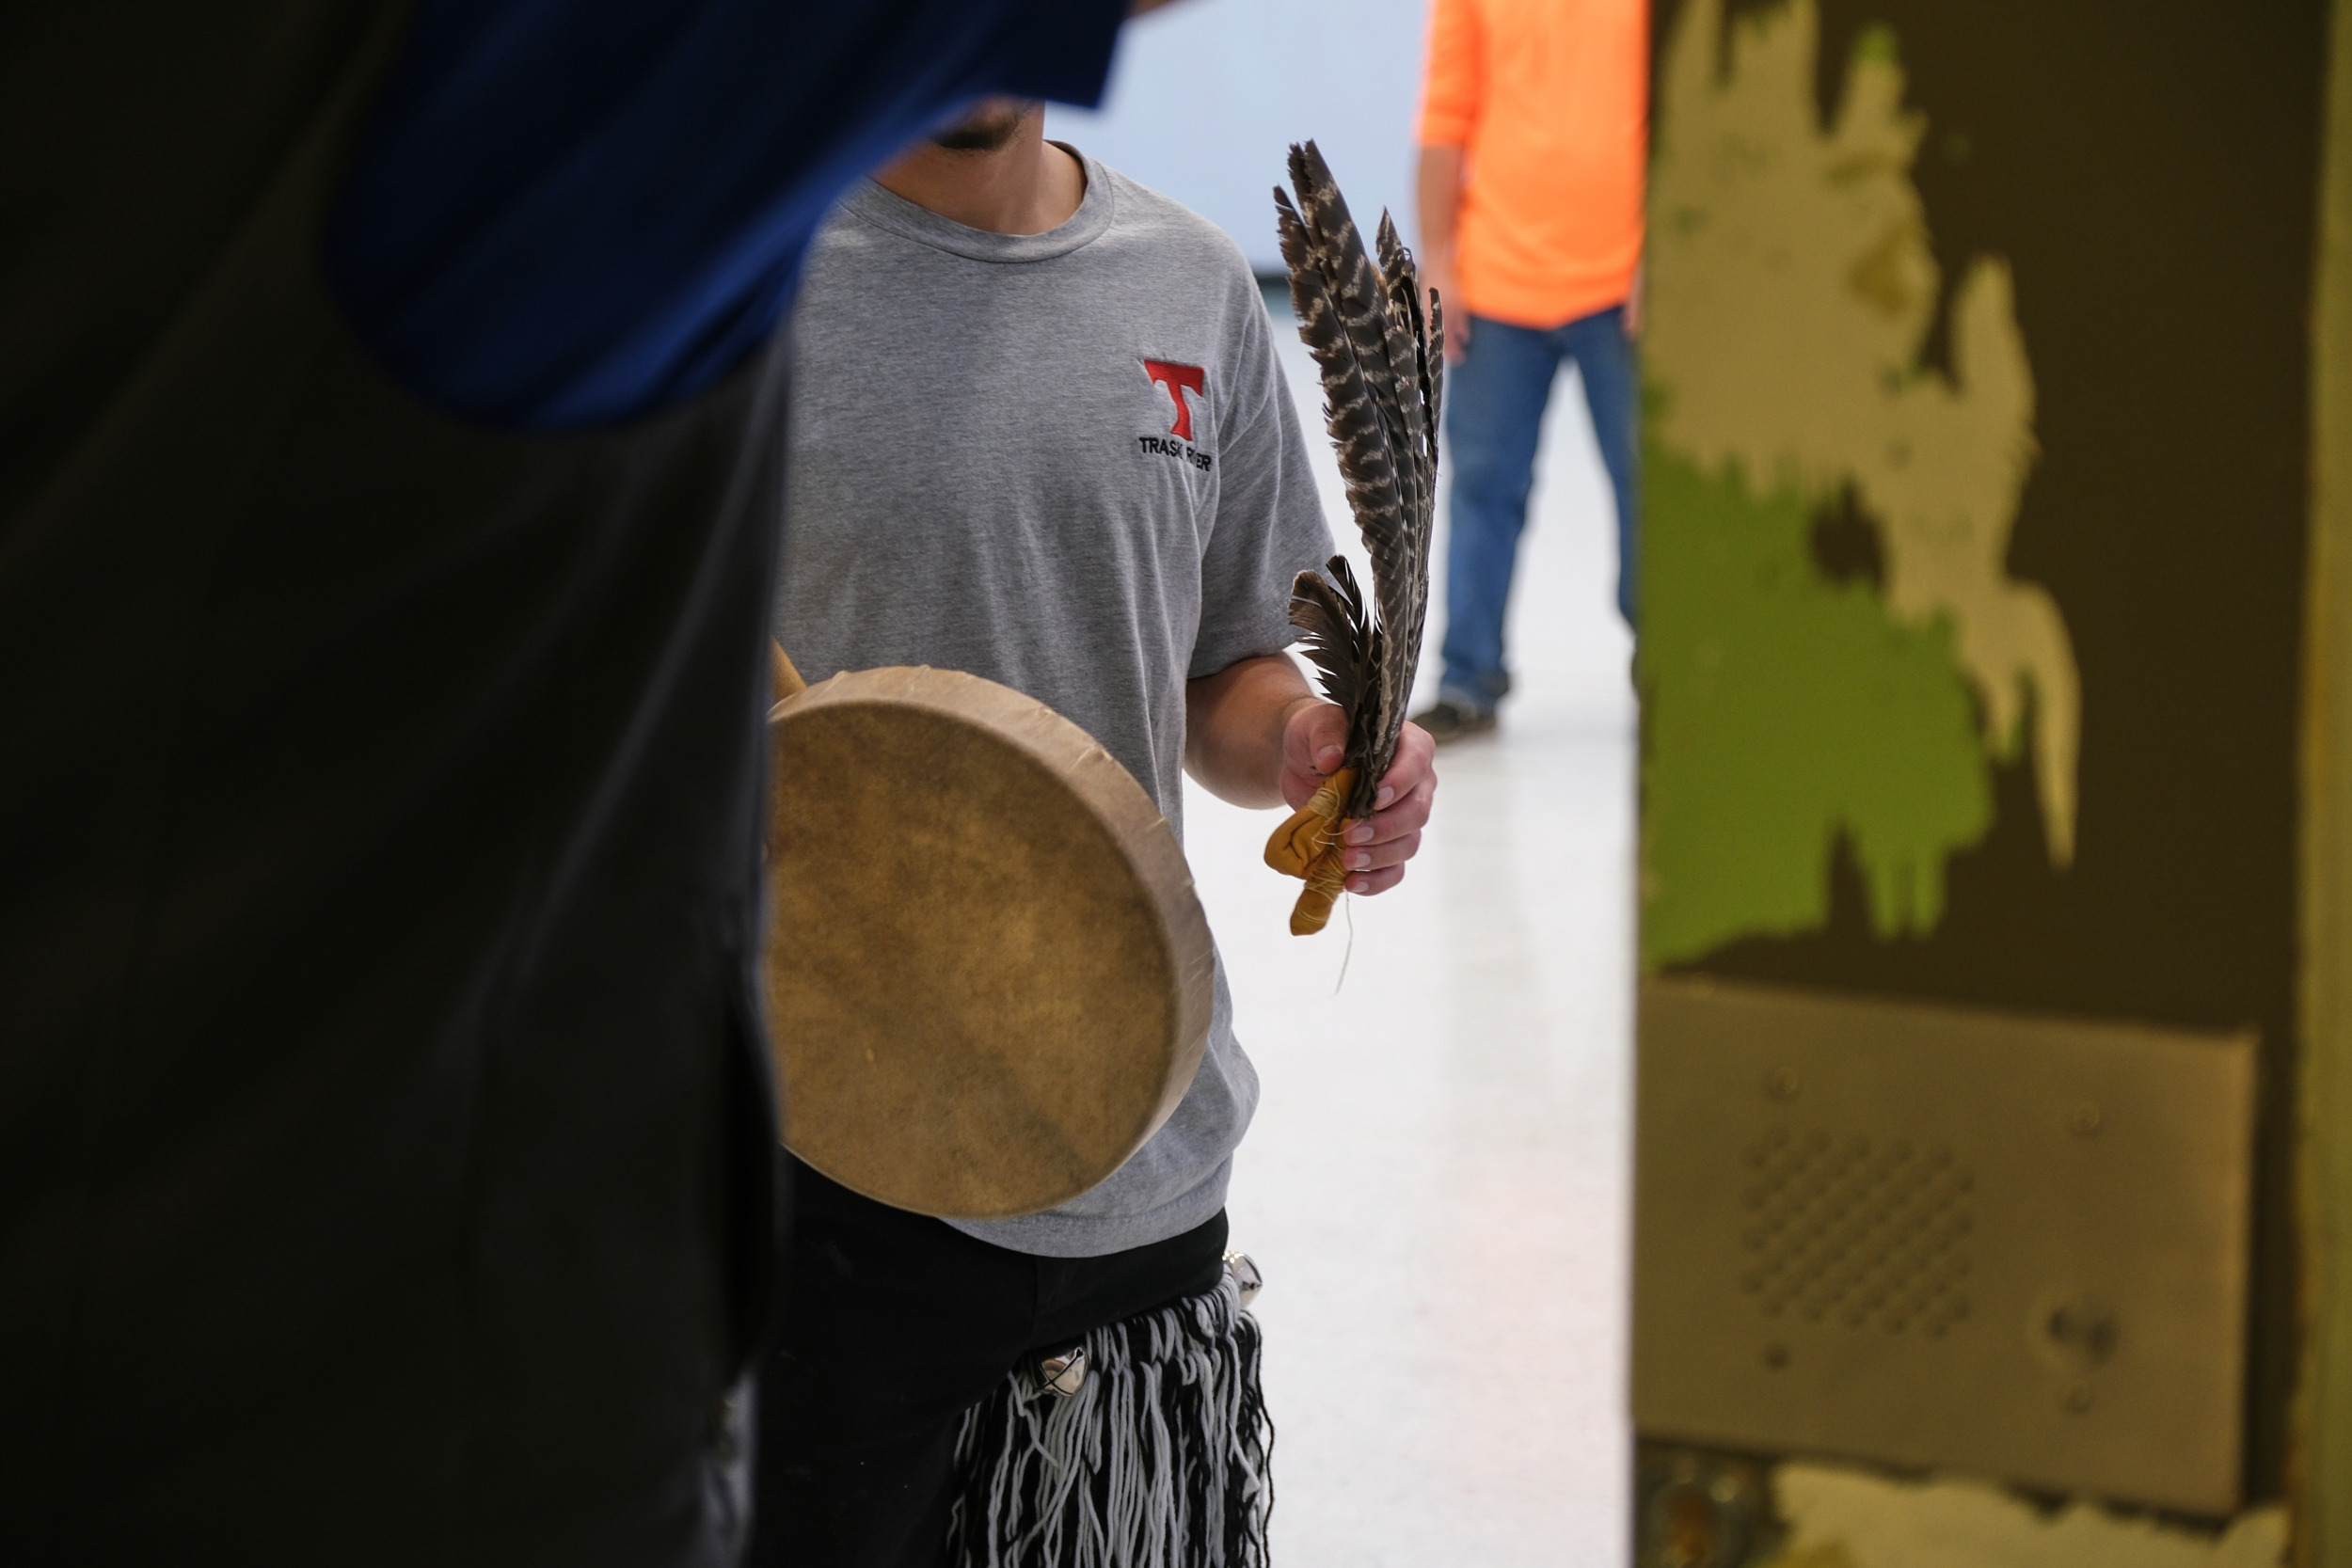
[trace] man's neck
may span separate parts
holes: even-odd
[[[1002,147],[987,150],[954,150],[925,143],[873,177],[887,190],[941,216],[973,229],[1007,235],[1036,235],[1058,227],[1074,215],[1086,194],[1084,165],[1068,151],[1043,139],[1041,110],[1025,117],[1020,131]]]

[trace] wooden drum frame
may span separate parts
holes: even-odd
[[[1192,1082],[1206,1044],[1214,989],[1211,938],[1182,851],[1167,821],[1136,781],[1078,726],[1011,689],[959,672],[901,667],[844,673],[805,689],[779,655],[779,701],[770,712],[772,775],[768,826],[766,993],[786,1145],[811,1166],[857,1192],[893,1206],[948,1218],[1002,1218],[1056,1208],[1109,1177],[1168,1120]]]

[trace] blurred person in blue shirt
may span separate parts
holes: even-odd
[[[726,1563],[743,1534],[744,1397],[773,1245],[774,1139],[754,987],[766,629],[777,527],[782,316],[819,215],[855,176],[988,92],[1094,102],[1126,0],[241,0],[192,8],[84,0],[17,16],[0,67],[0,194],[11,237],[0,268],[0,708],[11,718],[0,780],[0,1518],[24,1562]]]

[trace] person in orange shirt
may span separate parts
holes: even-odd
[[[1637,555],[1635,334],[1638,321],[1647,78],[1647,0],[1434,0],[1424,97],[1420,119],[1418,192],[1424,274],[1445,303],[1449,383],[1445,419],[1453,467],[1443,676],[1438,701],[1417,721],[1441,742],[1494,728],[1497,704],[1510,689],[1502,628],[1544,411],[1561,363],[1575,363],[1616,499],[1620,552],[1617,606],[1634,623]]]

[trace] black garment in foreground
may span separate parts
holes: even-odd
[[[76,0],[13,8],[0,50],[0,1560],[11,1564],[718,1566],[733,1558],[728,1398],[765,1323],[775,1146],[753,990],[768,611],[780,504],[781,356],[771,347],[689,401],[621,425],[526,436],[453,420],[379,374],[323,287],[321,225],[405,24],[399,0]],[[840,117],[846,145],[944,113],[965,71],[943,68]],[[535,60],[550,87],[595,90],[597,60],[555,48]],[[817,142],[802,177],[819,188],[854,171]],[[703,169],[665,177],[692,212]]]
[[[376,372],[322,289],[319,217],[400,23],[399,7],[364,1],[204,8],[179,32],[99,2],[47,8],[15,42],[49,134],[0,139],[10,192],[40,164],[72,195],[48,206],[12,304],[82,344],[44,412],[59,443],[45,468],[10,451],[0,555],[0,1559],[28,1564],[718,1564],[727,1556],[725,1402],[765,1317],[772,1133],[748,974],[756,937],[763,638],[781,474],[756,430],[781,421],[781,356],[771,353],[693,403],[623,429],[524,438],[459,424],[418,404]],[[0,383],[17,388],[48,339],[0,336]]]
[[[1228,1224],[1222,1212],[1186,1233],[1152,1245],[1099,1258],[1057,1259],[1017,1253],[964,1235],[941,1223],[861,1197],[793,1161],[793,1223],[775,1344],[761,1370],[753,1541],[744,1568],[941,1568],[946,1546],[956,1441],[965,1412],[993,1392],[1021,1360],[1069,1347],[1090,1330],[1214,1288],[1222,1275]]]

